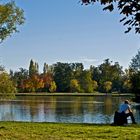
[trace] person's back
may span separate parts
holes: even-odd
[[[127,113],[125,112],[130,111],[130,107],[129,104],[124,103],[120,105],[118,113],[119,112],[120,113],[124,112]]]

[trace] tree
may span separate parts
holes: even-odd
[[[100,72],[99,67],[96,67],[91,65],[90,67],[91,77],[92,75],[92,80],[98,81],[97,82],[98,84],[101,78],[101,70]]]
[[[135,33],[140,33],[140,0],[81,0],[82,3],[87,5],[92,3],[93,5],[95,2],[99,2],[103,5],[107,5],[102,9],[105,10],[113,11],[115,6],[117,5],[117,7],[120,12],[120,14],[124,16],[120,21],[121,22],[125,22],[122,24],[127,26],[127,31],[126,29],[125,33],[129,32],[133,27],[135,29]]]
[[[49,89],[51,85],[54,80],[53,81],[53,77],[52,73],[48,72],[46,73],[41,74],[41,78],[43,79],[44,86],[42,90],[44,92],[50,91],[49,90]]]
[[[31,77],[39,73],[39,68],[38,63],[35,62],[31,59],[29,66],[29,76]]]
[[[50,85],[49,90],[51,93],[55,92],[57,88],[55,81],[52,81]]]
[[[70,82],[72,78],[72,72],[73,74],[72,68],[72,64],[70,63],[64,63],[58,62],[58,63],[53,65],[53,74],[54,80],[56,83],[58,92],[69,92],[70,90]]]
[[[138,53],[131,59],[130,68],[132,70],[135,72],[136,72],[140,71],[140,50],[138,50]]]
[[[80,87],[79,83],[77,79],[72,79],[70,82],[70,90],[72,93],[76,92],[80,92]]]
[[[26,92],[24,90],[26,89],[24,87],[26,86],[24,84],[26,83],[24,81],[28,79],[29,76],[28,75],[29,72],[27,72],[29,71],[23,68],[19,68],[19,71],[13,72],[14,71],[10,70],[10,77],[14,84],[17,89],[18,92]]]
[[[30,92],[37,92],[42,88],[44,87],[43,79],[41,78],[37,75],[32,75],[34,76],[30,77],[24,81],[24,83],[25,87],[24,85],[25,91]]]
[[[17,27],[18,25],[22,25],[23,24],[25,19],[23,14],[23,10],[16,6],[14,1],[12,1],[5,4],[2,4],[1,2],[0,7],[0,42],[2,42],[4,40],[13,33],[16,32],[18,32]]]
[[[122,76],[123,82],[123,90],[121,90],[125,93],[127,93],[130,92],[128,93],[132,92],[132,84],[130,79],[131,73],[132,75],[131,69],[125,69],[123,77]]]
[[[106,81],[105,83],[104,81],[103,87],[106,93],[107,91],[107,93],[111,90],[112,86],[112,82],[108,81]]]
[[[130,68],[129,66],[131,72],[130,79],[132,86],[132,90],[135,94],[139,94],[140,90],[140,51],[138,51],[138,52],[132,59],[130,64]]]
[[[0,98],[10,98],[14,96],[14,93],[16,93],[16,88],[15,88],[13,83],[10,79],[10,77],[6,72],[2,72],[1,74],[0,72]]]
[[[102,93],[103,89],[104,91],[103,86],[104,82],[108,81],[112,82],[112,91],[118,91],[120,92],[122,88],[122,73],[123,75],[122,67],[118,64],[120,63],[116,62],[113,64],[111,63],[113,62],[108,59],[106,59],[105,59],[103,64],[102,62],[102,64],[98,66],[99,72],[98,71],[99,77],[98,75],[99,79],[98,80],[100,81],[97,81],[99,85],[99,89]],[[93,75],[94,77],[94,72]]]
[[[88,70],[84,70],[81,74],[80,79],[79,79],[81,90],[80,88],[81,92],[83,92],[92,93],[93,91],[93,83],[91,75],[91,72]]]
[[[93,91],[97,90],[98,86],[98,85],[97,81],[93,80],[92,84],[93,82]]]
[[[123,84],[123,91],[126,92],[130,92],[132,88],[132,85],[130,80],[125,80]]]
[[[138,52],[132,59],[130,65],[130,70],[131,72],[130,79],[132,86],[132,91],[137,94],[139,94],[140,90],[140,51],[138,51]]]
[[[135,73],[132,74],[134,75],[131,75],[130,80],[132,84],[132,90],[136,95],[139,94],[140,96],[140,71],[139,71]]]
[[[48,66],[49,68],[48,64],[44,63],[43,72],[43,74],[46,74],[48,70]]]

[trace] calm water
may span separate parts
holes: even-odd
[[[113,121],[113,115],[115,110],[117,110],[118,106],[125,98],[117,97],[89,97],[79,96],[81,97],[73,96],[43,96],[35,97],[33,96],[23,97],[20,96],[15,99],[10,101],[0,101],[0,121],[19,121],[40,122],[61,122],[82,123],[112,123]],[[133,103],[132,105],[133,111],[134,114],[137,122],[140,123],[140,105],[138,104]],[[131,122],[130,119],[129,122]]]

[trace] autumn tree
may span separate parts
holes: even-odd
[[[25,85],[24,85],[26,80],[29,78],[28,72],[29,71],[23,68],[19,68],[19,70],[14,72],[11,70],[10,71],[10,77],[14,84],[17,89],[18,92],[24,92],[25,87],[24,89]]]
[[[54,80],[53,79],[53,74],[50,72],[46,72],[48,73],[44,72],[46,73],[41,74],[41,77],[43,81],[44,85],[44,87],[42,89],[43,92],[49,92],[49,90]]]
[[[0,98],[10,98],[14,97],[14,93],[16,93],[16,89],[14,85],[12,80],[11,80],[9,75],[5,72],[1,72],[0,75]]]
[[[93,86],[93,91],[96,91],[98,87],[98,85],[97,81],[93,80],[92,82]]]
[[[111,81],[107,81],[103,83],[103,85],[104,91],[108,93],[110,91],[111,91],[112,86],[112,82]]]
[[[79,81],[76,79],[72,79],[70,82],[70,90],[72,93],[76,92],[80,92],[80,88]]]
[[[126,29],[125,33],[129,32],[133,27],[135,29],[135,33],[140,33],[140,0],[81,0],[82,3],[87,5],[90,4],[94,4],[96,2],[100,2],[102,6],[103,5],[104,5],[106,6],[102,9],[105,10],[113,11],[117,4],[118,11],[120,11],[120,15],[121,15],[124,17],[119,21],[124,23],[122,24],[126,26],[127,26],[127,31]]]
[[[0,42],[2,42],[4,40],[13,33],[16,32],[18,32],[17,26],[18,28],[18,26],[23,24],[25,19],[24,17],[23,10],[21,8],[17,7],[14,1],[12,1],[10,2],[4,3],[0,2]]]
[[[53,81],[50,83],[49,92],[51,92],[52,93],[56,91],[57,87],[55,81]]]
[[[32,75],[34,76],[30,77],[24,81],[24,87],[26,92],[39,92],[44,86],[43,79],[39,77],[41,76],[37,75]]]

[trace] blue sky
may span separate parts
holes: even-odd
[[[139,35],[134,34],[134,31],[129,32],[131,33],[125,34],[124,32],[126,28],[118,21],[122,18],[117,11],[109,12],[102,11],[103,7],[97,4],[90,6],[83,6],[78,3],[79,0],[23,0],[16,0],[17,5],[24,9],[25,13],[26,22],[23,26],[19,28],[20,33],[14,34],[3,42],[0,46],[0,64],[4,65],[7,70],[11,69],[15,71],[16,70],[21,67],[28,69],[30,59],[32,59],[38,63],[40,67],[40,72],[42,71],[42,67],[45,62],[51,65],[57,62],[81,62],[84,64],[85,68],[89,68],[90,64],[97,66],[102,63],[104,59],[108,58],[114,62],[118,62],[125,68],[127,68],[132,58],[137,52],[140,47],[140,42]]]

